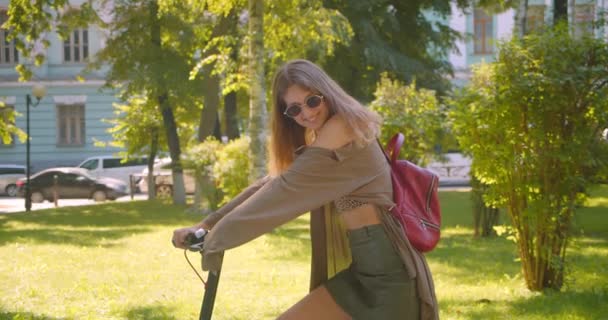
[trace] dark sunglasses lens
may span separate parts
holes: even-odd
[[[302,109],[301,108],[299,105],[292,105],[287,108],[285,112],[286,115],[293,118],[293,117],[297,117],[300,113]]]
[[[313,108],[317,107],[321,104],[322,100],[323,99],[319,96],[309,96],[306,101],[306,105],[311,108]]]

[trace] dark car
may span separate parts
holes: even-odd
[[[80,168],[65,167],[67,168],[55,168],[47,169],[37,173],[30,178],[31,190],[31,200],[35,203],[43,202],[45,200],[54,201],[54,187],[55,175],[57,178],[57,194],[59,199],[72,198],[88,198],[96,201],[113,200],[127,194],[127,184],[120,180],[111,178],[96,178],[89,174],[87,170]],[[22,178],[17,181],[18,193],[19,197],[25,197],[26,178]]]

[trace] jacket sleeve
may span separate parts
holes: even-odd
[[[225,250],[239,246],[262,235],[310,210],[318,208],[327,203],[350,193],[373,179],[382,172],[382,167],[376,164],[358,160],[360,152],[353,151],[354,146],[346,151],[339,152],[316,147],[308,147],[301,155],[297,157],[288,170],[279,176],[272,178],[254,194],[234,209],[217,223],[205,239],[202,264],[204,270],[218,271],[220,267],[219,253]]]
[[[266,176],[259,179],[253,183],[236,196],[230,201],[220,208],[205,218],[203,222],[211,228],[222,218],[227,214],[254,194],[266,183],[270,180],[270,176]]]

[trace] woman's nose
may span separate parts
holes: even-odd
[[[302,109],[301,114],[302,114],[304,118],[308,118],[311,114],[313,111],[308,106],[304,105],[303,107],[302,105]]]

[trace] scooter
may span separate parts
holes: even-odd
[[[185,249],[184,254],[188,262],[193,270],[204,284],[205,290],[200,311],[199,320],[211,320],[221,271],[221,267],[223,259],[223,251],[220,255],[220,269],[215,272],[209,272],[206,282],[203,279],[189,260],[187,256],[187,252]],[[187,235],[185,242],[187,246],[187,250],[202,253],[204,238],[208,231],[203,229],[199,229],[195,232]]]

